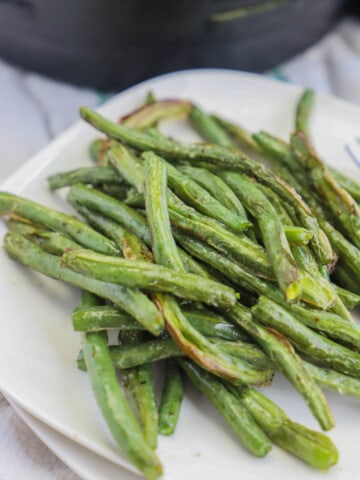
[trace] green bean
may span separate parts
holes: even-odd
[[[358,276],[354,277],[354,272],[349,268],[349,264],[341,261],[337,264],[332,276],[333,280],[343,287],[360,296],[360,281],[358,280]]]
[[[65,252],[62,257],[62,264],[74,271],[99,280],[122,285],[126,287],[144,289],[156,292],[167,292],[188,300],[199,301],[218,307],[228,308],[235,304],[237,296],[234,290],[218,282],[191,274],[173,271],[169,268],[142,261],[110,257],[98,254],[89,250],[78,249]],[[155,257],[158,254],[154,252]]]
[[[68,196],[68,201],[73,205],[81,205],[101,213],[106,217],[109,217],[117,222],[141,240],[145,245],[151,246],[151,240],[150,231],[147,224],[146,219],[142,214],[122,202],[111,197],[103,193],[90,188],[84,185],[79,184],[71,187]],[[183,263],[191,273],[193,273],[205,276],[209,276],[205,269],[184,252],[179,249],[179,254]]]
[[[331,284],[344,304],[347,308],[352,309],[353,309],[360,305],[360,294],[358,294],[354,293],[335,284]]]
[[[327,238],[321,230],[316,219],[309,208],[296,193],[296,192],[262,165],[250,159],[240,152],[223,147],[211,145],[189,144],[183,144],[170,139],[156,139],[143,132],[112,122],[86,107],[81,107],[80,112],[83,119],[101,131],[129,145],[138,150],[151,150],[167,158],[183,159],[195,163],[204,161],[221,166],[233,168],[254,177],[260,182],[270,187],[282,198],[294,207],[303,226],[313,232],[313,238],[311,242],[321,264],[326,264],[331,262],[333,258],[333,253]]]
[[[7,222],[7,225],[10,231],[14,232],[27,237],[27,238],[31,239],[32,236],[48,235],[50,231],[47,229],[34,224],[25,219],[14,219],[10,217]]]
[[[353,396],[360,398],[360,379],[349,376],[327,368],[317,366],[309,362],[305,362],[308,370],[318,385],[324,388],[335,391],[340,394],[348,395]]]
[[[80,275],[66,268],[62,267],[60,258],[46,253],[37,245],[18,234],[14,233],[8,233],[5,238],[5,248],[9,255],[21,263],[45,275],[56,279],[61,280],[94,293],[100,297],[110,300],[132,316],[141,323],[155,335],[157,335],[163,330],[163,318],[154,305],[146,296],[139,291],[121,287],[123,286],[103,282]]]
[[[26,236],[30,240],[32,240],[39,244],[47,253],[62,255],[65,250],[82,248],[81,246],[70,238],[63,234],[58,232],[54,232],[29,224],[17,221],[11,220],[8,223],[9,230],[16,233]]]
[[[257,186],[265,195],[271,203],[273,207],[276,211],[284,226],[293,226],[293,222],[291,218],[283,204],[282,200],[269,188],[263,185],[258,183]],[[288,240],[289,242],[289,237]]]
[[[130,188],[124,201],[128,205],[134,208],[141,209],[145,209],[145,198],[143,194],[139,193],[136,189],[132,188]]]
[[[223,316],[208,311],[200,310],[190,310],[186,308],[182,310],[186,317],[193,327],[205,336],[210,337],[214,337],[226,340],[234,341],[238,340],[249,341],[248,335],[240,329],[226,320]]]
[[[360,202],[360,184],[354,180],[348,177],[335,169],[331,167],[328,167],[332,175],[342,188],[346,190],[359,204]]]
[[[316,419],[324,430],[329,430],[335,425],[334,420],[325,398],[322,393],[313,380],[299,356],[296,354],[291,344],[275,330],[267,330],[256,322],[262,320],[257,316],[258,311],[254,311],[256,321],[250,311],[238,303],[228,314],[229,319],[246,330],[249,335],[255,339],[274,363],[279,371],[284,374],[289,381],[297,390],[302,395]]]
[[[139,242],[136,236],[127,231],[124,227],[101,214],[78,204],[72,200],[72,206],[95,228],[113,240],[120,249],[125,258],[134,258],[135,254],[137,259],[147,261],[152,261],[152,254],[145,244]]]
[[[223,205],[205,189],[203,188],[189,177],[183,174],[175,167],[169,164],[166,164],[168,179],[168,183],[170,187],[180,199],[200,212],[224,224],[229,228],[239,233],[252,225],[246,218],[234,213]],[[142,155],[145,159],[154,153],[146,152]]]
[[[250,222],[236,212],[233,212],[223,206],[215,197],[211,195],[199,185],[190,179],[170,164],[166,164],[169,178],[169,184],[183,200],[191,205],[196,209],[228,225],[231,228],[240,231],[249,226]],[[126,179],[136,190],[140,195],[143,191],[144,177],[143,167],[135,157],[123,146],[119,147],[114,147],[107,150],[106,156],[110,158],[112,162]],[[184,204],[168,189],[168,201],[172,204],[176,203],[184,210],[191,210],[188,206]],[[136,206],[142,206],[143,202],[141,197],[136,199]],[[128,200],[131,200],[131,195]],[[195,215],[197,210],[194,210]]]
[[[144,330],[144,326],[137,322],[129,315],[115,307],[108,306],[85,309],[74,309],[72,316],[73,326],[75,331],[97,331],[112,328],[130,330]],[[186,317],[193,327],[205,336],[218,338],[231,341],[240,340],[248,341],[249,337],[239,329],[219,315],[205,310],[192,310],[184,309],[183,311]]]
[[[197,168],[189,165],[185,165],[179,168],[179,170],[194,180],[211,194],[215,198],[234,213],[246,218],[246,211],[238,198],[230,187],[218,176],[203,168]]]
[[[235,235],[231,232],[221,228],[221,226],[215,224],[213,225],[189,218],[182,215],[170,208],[169,210],[171,223],[176,229],[194,236],[200,240],[205,242],[223,254],[226,255],[230,254],[257,275],[265,278],[272,279],[274,278],[273,270],[263,248],[245,237]]]
[[[344,319],[352,323],[353,323],[353,319],[329,281],[327,270],[326,271],[327,279],[321,272],[310,250],[305,246],[294,246],[292,249],[293,254],[298,264],[304,271],[304,275],[308,276],[310,275],[311,280],[308,291],[310,294],[307,300],[314,305],[324,309],[329,309]],[[322,294],[325,303],[320,302],[319,294]],[[316,292],[316,295],[311,302],[311,292]],[[316,282],[316,286],[311,287],[311,282]]]
[[[235,396],[215,377],[200,368],[189,360],[182,359],[179,363],[181,367],[192,382],[213,404],[223,416],[230,427],[241,442],[250,452],[259,457],[265,456],[271,450],[271,444],[263,432],[254,421],[252,417]]]
[[[128,206],[123,202],[113,198],[99,191],[97,191],[81,184],[71,186],[68,196],[68,199],[70,203],[74,202],[103,214],[104,216],[108,217],[117,222],[139,238],[142,241],[148,245],[151,243],[150,232],[145,217],[140,213]]]
[[[113,346],[110,347],[110,353],[111,359],[115,368],[124,369],[141,366],[146,363],[177,357],[181,357],[186,355],[180,346],[170,339],[161,339],[146,341],[138,344]],[[251,344],[240,342],[230,342],[212,339],[211,343],[218,348],[219,351],[225,353],[244,368],[250,372],[255,383],[259,385],[268,383],[271,379],[273,375],[274,365],[262,352],[259,348]],[[84,370],[87,368],[84,362],[83,352],[80,350],[77,360],[78,368]],[[121,330],[119,334],[123,335],[129,332],[133,336],[135,331],[125,330]]]
[[[251,414],[260,427],[264,430],[271,440],[282,448],[314,467],[322,470],[327,469],[338,462],[338,453],[336,447],[328,437],[321,433],[311,430],[304,426],[294,422],[289,418],[283,410],[260,392],[252,388],[246,387],[235,387],[231,385],[226,386],[236,395]]]
[[[143,364],[164,359],[183,355],[181,348],[176,343],[169,339],[162,339],[160,340],[151,340],[134,345],[127,345],[113,346],[110,351],[112,360],[116,368],[121,368],[121,369],[139,366]]]
[[[241,147],[245,147],[253,153],[258,154],[260,153],[260,149],[252,137],[244,128],[225,119],[216,115],[213,115],[212,118],[221,126],[225,129],[228,133],[236,142]]]
[[[307,180],[305,179],[304,172],[300,164],[296,160],[292,154],[290,145],[278,138],[264,131],[260,131],[260,132],[253,134],[252,137],[266,158],[270,160],[274,167],[292,187],[306,199],[308,198],[307,187]]]
[[[156,102],[156,98],[153,91],[152,93],[151,89],[147,94],[145,100],[145,105],[149,105],[154,103]]]
[[[142,129],[150,127],[157,124],[161,120],[187,117],[190,113],[191,109],[191,103],[183,100],[172,100],[152,101],[151,103],[147,103],[128,115],[121,118],[121,123],[129,127]]]
[[[130,459],[141,472],[150,480],[154,480],[160,477],[162,473],[162,468],[155,454],[147,443],[141,430],[120,388],[116,374],[110,358],[109,349],[107,342],[106,332],[86,333],[83,338],[84,346],[84,356],[90,380],[97,402],[110,430],[121,449],[126,452]]]
[[[284,294],[287,300],[292,301],[297,299],[301,294],[301,282],[300,273],[285,235],[284,229],[280,220],[270,202],[260,190],[256,186],[256,185],[244,176],[235,172],[222,172],[220,176],[234,191],[248,210],[256,219],[261,230],[266,250],[270,259],[280,288]]]
[[[115,185],[103,184],[99,190],[115,198],[116,199],[123,201],[127,198],[129,188],[127,187],[129,186],[121,185]]]
[[[55,190],[78,183],[91,184],[106,184],[119,185],[123,184],[123,180],[117,174],[115,169],[110,167],[85,167],[74,170],[65,172],[57,173],[48,177],[49,186],[51,191]]]
[[[228,135],[226,131],[214,118],[209,115],[205,114],[198,106],[193,105],[191,111],[190,117],[190,121],[193,126],[198,133],[208,141],[215,144],[223,146],[223,147],[236,148],[236,145]]]
[[[159,157],[149,152],[144,156],[145,164],[145,189],[146,211],[148,222],[150,228],[152,241],[152,247],[155,259],[160,264],[179,271],[184,271],[184,266],[178,253],[175,241],[172,236],[167,233],[170,231],[170,221],[167,206],[167,198],[166,194],[167,186],[167,170],[165,165]]]
[[[295,130],[304,132],[307,135],[309,135],[309,119],[312,109],[314,101],[315,95],[314,91],[309,89],[305,89],[298,102],[297,106],[295,122]]]
[[[182,376],[177,363],[169,359],[166,363],[166,372],[161,401],[159,409],[159,416],[158,429],[160,434],[165,435],[171,435],[174,433],[179,417],[181,405],[184,395],[184,386]]]
[[[231,238],[232,242],[238,244],[240,256],[245,259],[251,256],[251,262],[255,261],[257,266],[263,260],[268,264],[266,256],[261,247],[249,241],[244,237],[239,238],[235,235],[231,235],[231,232],[227,232],[221,225],[212,219],[202,215],[186,205],[172,192],[168,189],[167,192],[167,199],[169,207],[183,215],[190,216],[193,220],[208,224],[211,228],[221,229],[221,234]],[[85,191],[86,187],[81,187],[82,191],[76,191],[76,196],[75,201],[86,200],[91,196],[93,200],[89,206],[95,208],[102,208],[102,212],[106,214],[105,208],[103,206],[104,198],[99,199],[97,207],[95,201],[96,196],[90,191]],[[149,246],[149,235],[145,237],[141,237],[141,232],[138,227],[136,231],[133,227],[135,225],[127,223],[127,228],[145,241]],[[206,272],[200,272],[197,267],[191,264],[187,258],[180,252],[181,257],[192,272],[205,274]],[[128,180],[136,169],[136,164],[132,165],[127,165]],[[201,233],[203,226],[192,226],[197,232]],[[216,241],[218,245],[222,245],[224,241],[222,237]],[[136,178],[131,179],[131,183],[136,189]],[[123,207],[120,204],[116,213],[118,216]],[[112,205],[108,206],[109,215],[112,215]],[[123,221],[118,217],[114,218],[118,221]],[[73,189],[79,188],[76,185]],[[260,266],[260,270],[265,268]],[[269,265],[268,270],[271,270]],[[71,189],[70,194],[73,193]],[[85,194],[87,198],[84,198]]]
[[[341,229],[354,243],[360,249],[360,208],[352,197],[337,183],[324,163],[320,160],[309,141],[303,132],[297,132],[291,136],[291,146],[296,157],[307,173],[309,178],[317,193],[331,211],[336,218]]]
[[[175,341],[189,357],[210,371],[218,375],[222,375],[235,382],[256,383],[259,375],[253,373],[245,366],[222,352],[192,326],[185,317],[174,298],[168,294],[158,293],[156,298],[166,321],[167,330]],[[158,171],[158,175],[151,175],[151,181],[145,178],[145,194],[148,220],[153,241],[158,236],[154,245],[163,242],[172,244],[172,234],[167,222],[164,223],[161,230],[155,227],[165,218],[169,218],[166,207],[166,176],[163,172],[167,171],[165,165],[158,156],[154,155],[145,161],[154,165],[154,171]],[[153,247],[155,261],[169,263],[169,259],[162,252]],[[180,264],[175,267],[181,268]],[[145,171],[149,171],[147,166]],[[160,195],[155,195],[156,191]],[[152,191],[147,192],[148,188]]]
[[[234,341],[230,341],[218,339],[211,339],[212,343],[218,347],[223,352],[238,358],[248,363],[249,368],[266,372],[268,377],[270,379],[276,368],[272,360],[256,345],[247,341],[245,342],[241,340]]]
[[[119,251],[112,241],[95,231],[90,226],[71,216],[51,209],[29,200],[9,193],[0,192],[0,215],[18,215],[24,217],[34,223],[55,231],[68,235],[77,242],[85,247],[90,248],[98,252],[110,255],[118,255]]]
[[[357,353],[311,330],[295,318],[287,311],[266,297],[260,296],[258,303],[252,310],[260,322],[279,331],[289,339],[299,351],[320,362],[342,373],[358,377],[360,374],[360,355]]]
[[[115,168],[122,178],[124,178],[126,182],[134,186],[139,193],[144,193],[144,183],[143,166],[134,154],[128,148],[118,143],[117,144],[108,149],[104,156],[111,165]]]
[[[124,389],[129,391],[134,401],[135,406],[138,413],[141,425],[143,429],[145,438],[147,442],[152,449],[156,449],[158,435],[157,431],[158,417],[158,413],[155,401],[153,378],[151,364],[147,363],[141,365],[121,370]],[[121,345],[137,345],[143,338],[143,333],[138,331],[134,332],[127,331],[123,331],[119,334]]]
[[[354,346],[360,347],[360,331],[359,327],[330,312],[306,308],[300,303],[290,304],[286,302],[281,293],[275,286],[256,277],[237,263],[234,259],[219,255],[216,251],[204,244],[182,234],[178,232],[175,232],[176,239],[188,252],[205,263],[209,263],[214,268],[219,271],[227,277],[231,278],[233,283],[241,286],[257,295],[261,294],[266,296],[287,309],[300,321],[311,328],[324,332],[329,336]]]
[[[99,306],[101,307],[79,308],[74,309],[72,316],[72,323],[75,331],[83,331],[87,332],[92,331],[99,331],[114,328],[129,330],[143,330],[144,326],[137,322],[129,315],[125,312],[115,307],[109,306]]]
[[[355,278],[359,275],[360,269],[360,249],[358,248],[349,241],[327,221],[323,218],[320,217],[319,220],[321,222],[321,226],[327,235],[330,240],[335,252],[336,252],[341,260],[341,263],[344,263],[348,269],[352,272]]]
[[[307,245],[310,241],[312,238],[312,232],[302,227],[290,225],[284,225],[284,231],[288,242],[292,245]]]

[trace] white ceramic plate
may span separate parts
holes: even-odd
[[[80,345],[79,336],[72,331],[70,317],[72,309],[78,303],[79,291],[34,273],[12,261],[1,250],[0,255],[0,283],[2,320],[0,324],[0,337],[2,341],[0,352],[0,388],[31,414],[85,447],[110,460],[133,471],[133,467],[119,454],[95,403],[86,374],[76,369],[75,361]],[[285,138],[293,127],[294,108],[300,91],[298,87],[276,82],[263,77],[222,70],[205,70],[178,73],[150,80],[121,94],[103,106],[100,112],[113,119],[139,105],[150,88],[158,98],[180,97],[193,99],[208,110],[238,121],[251,130],[265,129]],[[221,476],[231,480],[245,473],[246,479],[260,479],[276,473],[278,479],[287,478],[290,472],[294,480],[302,478],[319,478],[323,474],[313,470],[275,447],[266,459],[259,460],[254,458],[242,448],[214,410],[196,391],[189,389],[184,403],[178,428],[173,437],[160,439],[158,452],[165,466],[165,479],[202,478],[217,479]],[[98,135],[86,123],[77,124],[56,140],[2,185],[1,189],[12,191],[59,209],[67,209],[63,197],[48,191],[45,178],[52,173],[88,164],[87,144]],[[330,164],[359,177],[355,164],[345,152],[344,145],[352,143],[359,134],[360,109],[336,99],[318,96],[312,122],[312,130],[314,142],[320,153]],[[328,479],[351,479],[360,468],[357,450],[359,435],[354,426],[358,413],[358,401],[328,394],[338,425],[331,435],[340,450],[340,463],[328,473]],[[302,400],[280,376],[267,392],[276,401],[295,419],[313,428],[317,426]],[[185,139],[194,139],[186,127],[177,125],[169,128],[173,134]]]
[[[7,399],[20,417],[49,448],[67,465],[81,478],[85,480],[113,479],[122,480],[138,480],[141,478],[136,474],[128,471],[85,448],[45,424],[17,405],[14,401],[7,397]]]

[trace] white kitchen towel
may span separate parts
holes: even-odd
[[[94,91],[63,84],[13,67],[0,60],[0,182],[19,167],[42,147],[78,118],[78,106],[82,104],[95,107],[105,100],[107,96]],[[274,77],[316,89],[321,92],[335,95],[356,103],[360,103],[360,33],[359,22],[353,19],[346,19],[316,45],[284,65],[270,72]],[[74,480],[78,478],[59,460],[35,436],[18,417],[0,393],[0,480]],[[119,470],[119,479],[126,479],[126,473]]]

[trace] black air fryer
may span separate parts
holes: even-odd
[[[257,71],[267,69],[289,58],[309,46],[322,36],[336,21],[346,0],[190,0],[173,1],[156,0],[0,0],[0,57],[26,68],[70,82],[106,89],[120,89],[149,77],[174,70],[204,67],[218,67]]]

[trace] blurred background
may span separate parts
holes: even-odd
[[[333,0],[187,0],[178,1],[166,0],[148,1],[142,0],[0,0],[0,57],[24,68],[76,84],[104,89],[120,89],[149,77],[174,70],[207,67],[232,68],[259,72],[281,63],[310,46],[332,28],[342,15],[356,6],[357,1]]]
[[[157,0],[0,0],[0,182],[4,179],[78,118],[78,107],[81,103],[95,108],[117,92],[133,84],[159,74],[189,68],[218,67],[264,73],[284,81],[292,82],[360,104],[360,1],[339,0]],[[73,480],[78,479],[34,435],[17,416],[0,393],[0,480],[23,478],[29,480]]]

